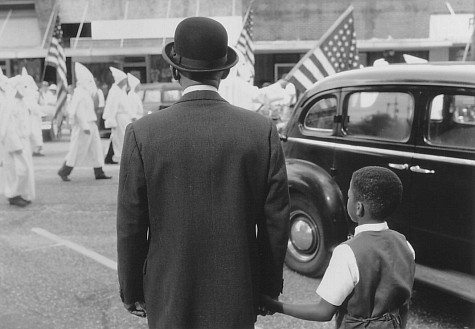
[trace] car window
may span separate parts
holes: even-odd
[[[470,148],[475,149],[475,96],[471,95],[439,94],[432,99],[430,109],[430,122],[428,126],[427,138],[430,143],[435,145],[455,147]]]
[[[150,90],[145,90],[145,95],[143,99],[144,102],[160,102],[161,100],[161,90],[159,89],[148,89]]]
[[[181,91],[179,90],[165,90],[163,93],[163,102],[174,102],[179,100],[181,96]]]
[[[304,122],[304,127],[308,129],[315,130],[327,130],[330,132],[332,131],[333,127],[334,118],[337,113],[337,103],[336,98],[332,96],[333,97],[327,97],[320,99],[312,105],[306,115]]]
[[[398,92],[376,92],[356,92],[349,95],[347,113],[348,117],[344,125],[345,132],[353,137],[398,141],[408,141],[412,125],[414,109],[414,101],[412,95],[408,93]]]

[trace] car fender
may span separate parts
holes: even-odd
[[[316,205],[324,219],[323,223],[325,232],[328,235],[326,241],[330,249],[346,239],[349,233],[349,226],[347,221],[346,210],[342,193],[338,186],[331,176],[322,168],[310,162],[297,159],[286,159],[289,191],[291,195],[294,193],[299,193],[309,198]]]

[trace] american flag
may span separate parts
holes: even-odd
[[[324,34],[315,47],[308,52],[285,77],[285,80],[292,82],[299,91],[303,92],[311,87],[317,81],[325,77],[335,73],[359,67],[359,59],[356,44],[356,36],[354,28],[353,8],[351,5],[338,19],[328,31]]]
[[[66,58],[64,50],[62,44],[62,32],[59,15],[57,16],[53,33],[48,53],[45,59],[45,66],[49,65],[56,68],[57,82],[57,100],[56,105],[55,118],[61,113],[62,109],[66,102],[67,96],[67,89],[68,85],[67,80],[67,75]]]
[[[255,60],[254,56],[253,35],[253,16],[252,1],[247,11],[243,21],[243,27],[241,31],[240,35],[237,41],[236,49],[243,55],[244,59],[251,70],[253,77],[254,75],[254,68]]]

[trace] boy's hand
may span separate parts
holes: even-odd
[[[279,302],[277,298],[275,299],[267,295],[261,294],[260,295],[260,302],[259,311],[262,311],[261,310],[266,312],[267,313],[263,315],[271,315],[275,313],[276,312],[282,313],[282,306],[280,302]],[[262,315],[264,314],[259,313]]]
[[[146,317],[146,310],[145,303],[143,302],[136,302],[132,304],[125,304],[124,302],[124,307],[126,308],[128,312],[134,315],[141,317]]]

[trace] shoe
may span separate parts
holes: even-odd
[[[25,200],[20,196],[15,196],[17,197],[10,198],[8,199],[10,204],[10,205],[14,205],[20,207],[26,207],[29,203],[29,202]]]
[[[33,152],[32,156],[33,155],[35,157],[41,157],[45,156],[43,153],[39,152]]]
[[[110,179],[113,177],[111,176],[106,176],[105,173],[101,173],[101,174],[95,176],[96,181],[97,180],[104,179]]]
[[[71,181],[65,173],[60,169],[57,173],[61,178],[62,180],[66,182]]]

